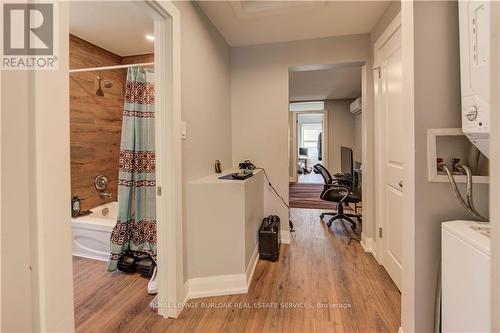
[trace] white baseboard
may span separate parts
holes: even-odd
[[[185,296],[183,304],[185,304],[189,301],[190,297],[189,292],[189,284],[188,282],[190,281],[186,281],[184,284],[184,294]]]
[[[189,298],[193,299],[198,298],[206,297],[227,295],[247,293],[248,289],[247,284],[246,273],[240,274],[232,274],[206,277],[189,279],[188,282]]]
[[[259,258],[259,254],[258,243],[255,248],[249,263],[246,270],[247,286],[248,287],[249,287]]]
[[[237,274],[231,274],[198,278],[189,279],[187,283],[187,288],[186,299],[192,299],[207,297],[240,294],[247,293],[259,258],[258,247],[257,245],[253,252],[253,253],[245,273]]]
[[[109,254],[101,256],[102,255],[94,255],[82,252],[73,252],[72,255],[78,257],[95,260],[107,262],[109,261]]]
[[[374,239],[366,236],[362,233],[361,238],[360,244],[364,251],[367,253],[375,254],[374,247]]]
[[[286,244],[290,244],[291,242],[291,238],[290,231],[288,230],[280,230],[280,233],[281,243]]]

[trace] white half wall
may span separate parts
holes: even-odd
[[[232,163],[231,154],[231,123],[230,100],[230,57],[229,46],[205,15],[194,2],[176,1],[175,4],[181,14],[181,90],[182,120],[187,124],[187,139],[182,141],[183,210],[183,229],[186,230],[186,209],[188,202],[186,187],[187,182],[206,176],[214,172],[214,164],[216,159],[220,160],[224,169],[229,169]],[[184,231],[184,278],[188,278],[187,264],[189,239]]]

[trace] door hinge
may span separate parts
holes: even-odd
[[[157,189],[157,195],[160,196],[162,195],[162,190],[161,186],[158,186]]]
[[[382,238],[383,234],[382,229],[382,227],[379,227],[379,238]]]

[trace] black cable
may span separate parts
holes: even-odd
[[[288,210],[289,220],[289,224],[290,232],[295,232],[294,226],[291,220],[290,213],[290,208],[289,203],[288,205],[282,196],[281,196],[271,183],[266,171],[265,168],[259,167],[255,167],[255,169],[263,170],[263,171],[269,187],[272,189],[275,194],[283,203],[287,208]]]

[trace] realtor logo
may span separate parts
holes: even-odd
[[[57,69],[57,45],[55,19],[55,10],[56,4],[52,3],[3,3],[2,7],[3,29],[3,36],[2,69],[16,69],[20,70],[33,69]]]

